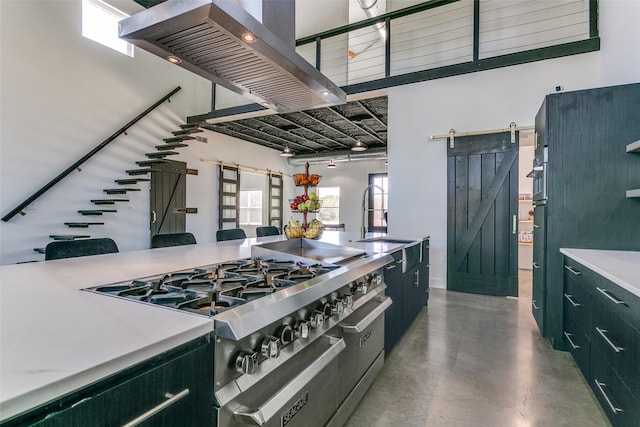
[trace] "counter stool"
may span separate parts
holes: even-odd
[[[223,241],[241,239],[246,239],[246,233],[240,227],[235,229],[221,229],[216,232],[216,241]]]
[[[87,239],[63,241],[55,241],[48,244],[45,249],[45,260],[51,260],[78,257],[95,255],[119,252],[117,245],[111,238],[95,238],[93,239]]]
[[[151,248],[156,248],[177,246],[186,245],[197,244],[196,240],[193,234],[186,232],[181,233],[159,234],[152,236],[151,241]]]

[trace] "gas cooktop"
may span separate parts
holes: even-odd
[[[164,307],[191,312],[207,316],[211,316],[313,278],[341,267],[333,264],[306,264],[299,261],[282,261],[270,259],[253,258],[232,261],[195,268],[187,271],[180,271],[158,276],[83,289],[85,290],[150,304],[160,305]]]

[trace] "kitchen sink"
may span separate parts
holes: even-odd
[[[408,240],[400,239],[385,237],[373,237],[375,238],[370,238],[356,241],[359,242],[379,242],[384,243],[403,244],[407,244],[414,243],[417,241],[415,240]]]

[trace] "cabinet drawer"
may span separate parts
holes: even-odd
[[[574,278],[571,272],[565,270],[563,299],[564,315],[565,319],[570,318],[574,319],[577,324],[581,325],[584,331],[586,332],[590,330],[590,311],[591,301],[590,294],[587,288]]]
[[[598,302],[594,302],[592,309],[593,316],[591,334],[592,346],[598,350],[605,358],[608,363],[626,383],[631,392],[640,399],[640,361],[640,334],[609,308]]]
[[[540,331],[543,336],[545,335],[545,326],[544,322],[545,318],[544,313],[545,294],[543,290],[543,287],[539,285],[534,281],[532,292],[532,313]]]
[[[42,427],[101,426],[111,426],[124,425],[147,413],[150,417],[139,425],[167,426],[183,425],[198,426],[211,426],[213,422],[213,344],[210,343],[170,358],[160,357],[142,364],[63,399],[55,408],[50,406],[39,420],[31,420],[25,424]]]
[[[567,345],[577,365],[582,372],[585,378],[590,378],[590,353],[591,343],[583,329],[574,321],[565,319],[565,323],[563,333],[563,339]]]
[[[637,427],[640,419],[640,402],[636,399],[633,396],[611,367],[605,361],[606,357],[597,350],[592,349],[592,361],[591,368],[592,376],[589,382],[592,389],[601,406],[614,427]]]
[[[606,279],[600,276],[596,276],[594,280],[594,288],[592,292],[594,302],[599,301],[614,311],[618,315],[630,324],[635,330],[640,330],[640,297],[636,296]]]

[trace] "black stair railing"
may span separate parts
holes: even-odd
[[[85,155],[70,166],[64,171],[38,190],[3,217],[1,219],[6,222],[22,211],[26,207],[50,189],[86,161],[100,151],[119,136],[140,120],[167,100],[176,93],[182,89],[178,86],[166,95],[145,110]]]

